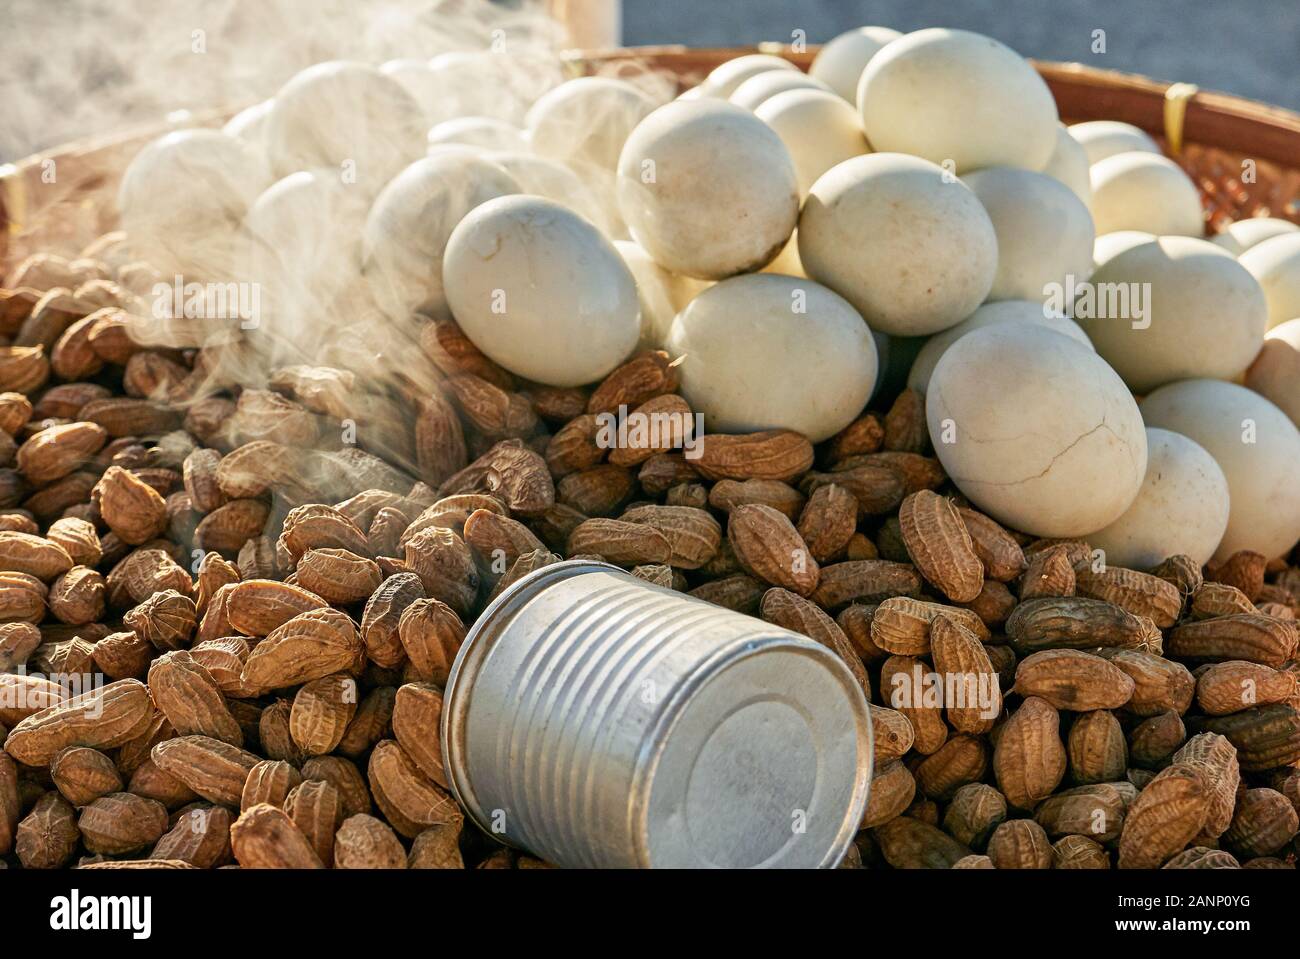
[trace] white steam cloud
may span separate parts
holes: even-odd
[[[496,37],[555,48],[566,44],[563,30],[545,15],[541,1],[494,3],[482,0],[91,0],[5,0],[0,50],[0,163],[82,138],[117,133],[133,125],[153,123],[172,111],[240,106],[270,96],[297,71],[320,61],[346,59],[378,64],[401,58],[427,59],[452,50],[488,50]]]

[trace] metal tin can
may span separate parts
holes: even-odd
[[[442,722],[443,753],[451,785],[468,813],[485,832],[557,865],[569,867],[829,867],[838,864],[860,825],[868,796],[872,750],[869,712],[861,689],[835,653],[796,633],[649,583],[600,562],[570,561],[540,569],[507,589],[476,622],[457,655],[445,692]]]

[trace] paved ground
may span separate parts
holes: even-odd
[[[819,42],[860,24],[879,24],[906,31],[934,25],[970,29],[990,34],[1028,56],[1082,62],[1092,66],[1142,73],[1158,79],[1190,82],[1300,110],[1300,4],[1293,0],[948,0],[624,0],[624,35],[628,44],[685,43],[696,45],[727,45],[789,39],[792,29],[804,29],[810,42]],[[1103,55],[1090,52],[1094,29],[1105,30],[1107,51]]]

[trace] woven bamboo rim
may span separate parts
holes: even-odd
[[[1208,229],[1213,233],[1229,221],[1252,216],[1278,216],[1300,223],[1300,114],[1242,98],[1076,64],[1033,61],[1055,96],[1062,119],[1068,122],[1107,118],[1131,123],[1149,132],[1190,174],[1202,192]],[[0,168],[0,278],[31,252],[44,251],[74,255],[93,239],[115,228],[115,211],[101,199],[112,194],[122,169],[142,144],[170,129],[219,124],[237,111],[230,109],[170,117],[167,122],[73,143]],[[806,70],[818,47],[797,51],[775,43],[755,47],[709,48],[666,46],[571,52],[565,56],[574,73],[609,73],[648,68],[669,73],[684,90],[721,62],[746,53],[761,52],[782,55]]]

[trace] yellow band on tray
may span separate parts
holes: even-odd
[[[1164,110],[1164,120],[1165,134],[1171,155],[1181,154],[1187,103],[1200,91],[1198,86],[1188,83],[1174,83],[1165,91]]]

